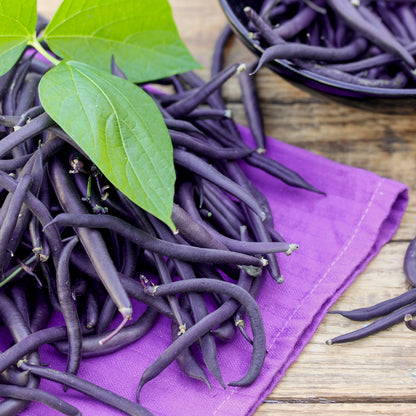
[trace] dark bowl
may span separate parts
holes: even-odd
[[[412,88],[395,89],[371,87],[356,85],[332,79],[298,67],[288,60],[279,59],[266,64],[270,69],[297,87],[308,92],[346,105],[361,108],[370,111],[399,114],[410,114],[416,111],[416,89]],[[241,40],[255,55],[260,56],[265,49],[250,38],[247,26],[248,20],[243,10],[247,5],[256,11],[260,9],[261,2],[254,0],[218,0],[232,28]]]

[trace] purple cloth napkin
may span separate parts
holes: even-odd
[[[311,153],[273,139],[268,139],[268,154],[299,173],[314,186],[326,192],[326,196],[290,187],[255,168],[245,167],[247,174],[268,198],[274,214],[276,229],[290,242],[297,242],[301,248],[290,256],[279,255],[281,269],[285,280],[280,286],[269,277],[258,299],[263,314],[267,339],[267,353],[263,369],[258,379],[252,386],[244,388],[232,387],[223,388],[211,376],[212,392],[203,383],[187,379],[174,362],[156,378],[144,386],[141,393],[141,403],[157,416],[195,415],[232,416],[252,415],[277,384],[311,338],[329,308],[392,236],[398,227],[407,203],[407,186],[367,171],[342,165]],[[99,358],[84,359],[78,375],[134,401],[137,386],[143,371],[170,343],[170,326],[166,318],[161,318],[152,331],[143,339],[119,352]],[[239,334],[232,343],[219,345],[219,360],[225,383],[240,379],[247,369],[252,348]],[[61,386],[42,380],[41,387],[62,397],[80,409],[83,415],[115,416],[120,413],[70,389],[65,394]],[[51,346],[41,348],[41,358],[53,368],[64,370],[66,359],[55,352]],[[34,402],[22,415],[54,415],[59,413]],[[52,324],[62,324],[61,318],[57,317]],[[242,127],[243,134],[250,140],[248,131]],[[135,304],[137,312],[141,306]]]

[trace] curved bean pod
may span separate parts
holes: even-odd
[[[9,159],[1,159],[0,162],[0,170],[7,171],[14,171],[18,169],[21,169],[28,161],[31,158],[32,154],[29,154],[18,157]]]
[[[258,64],[257,60],[252,62],[248,66],[247,71],[242,71],[238,76],[241,92],[241,99],[244,106],[245,115],[252,134],[256,144],[258,153],[264,153],[266,150],[266,139],[263,118],[254,78],[251,76],[254,68],[257,68]]]
[[[339,314],[349,319],[356,321],[364,321],[379,317],[390,313],[397,309],[407,305],[411,303],[416,302],[416,287],[395,297],[378,303],[374,305],[349,311],[334,310],[327,312],[333,314]]]
[[[16,68],[15,72],[11,81],[10,86],[5,95],[2,101],[2,105],[3,113],[8,114],[16,114],[17,98],[24,83],[25,78],[28,73],[30,66],[30,62],[33,56],[33,52],[30,56],[24,56],[15,64]]]
[[[359,329],[346,334],[341,335],[332,339],[326,341],[327,344],[330,345],[337,343],[343,343],[358,340],[388,328],[398,323],[403,322],[404,318],[407,314],[412,314],[412,315],[416,313],[416,303],[412,303],[394,311],[389,314],[382,317],[366,326]]]
[[[351,73],[364,71],[374,67],[382,66],[392,62],[398,61],[400,58],[390,53],[382,53],[377,55],[367,58],[360,59],[353,62],[341,63],[334,64],[326,66],[329,68],[336,69],[345,72],[351,72]],[[414,54],[416,51],[416,42],[414,41],[405,46],[409,53]]]
[[[407,248],[404,259],[403,264],[403,268],[406,278],[407,282],[416,288],[416,237],[411,242]]]
[[[137,341],[147,334],[159,317],[159,312],[149,306],[137,320],[121,329],[119,333],[115,335],[104,344],[99,344],[103,337],[108,336],[111,332],[87,335],[82,336],[82,343],[81,354],[83,358],[105,355],[121,349]],[[54,348],[63,354],[68,354],[69,350],[69,344],[67,340],[61,340],[53,344]]]
[[[234,160],[244,158],[250,154],[255,150],[248,148],[222,147],[215,145],[213,145],[191,136],[185,133],[171,130],[169,132],[172,142],[176,146],[182,146],[194,152],[215,160],[219,159],[219,160],[223,159]]]
[[[15,147],[29,139],[32,138],[41,133],[46,129],[52,126],[54,122],[48,114],[44,113],[33,119],[22,127],[14,131],[0,141],[0,157],[3,157],[10,151]]]
[[[215,76],[216,74],[220,72],[223,66],[223,55],[226,45],[233,34],[231,27],[227,24],[221,31],[219,36],[217,38],[212,57],[211,62],[211,77]]]
[[[295,36],[300,32],[311,24],[318,14],[317,11],[307,5],[307,6],[300,9],[296,15],[289,20],[284,22],[274,29],[273,28],[274,32],[280,36],[285,39],[289,39]],[[313,4],[322,4],[322,1],[314,1]]]
[[[51,327],[39,330],[36,332],[30,334],[20,340],[10,347],[0,355],[0,372],[2,372],[10,366],[16,363],[26,355],[36,350],[41,346],[47,343],[52,343],[59,340],[67,338],[67,330],[65,326],[60,326],[58,327]]]
[[[337,62],[351,60],[360,55],[367,47],[367,41],[362,38],[357,38],[348,45],[338,48],[323,47],[319,46],[314,46],[292,42],[292,43],[274,45],[266,48],[259,61],[255,69],[251,73],[253,76],[263,65],[276,59],[307,59],[320,61]]]
[[[203,334],[207,332],[213,327],[231,317],[235,309],[236,301],[246,306],[254,336],[252,358],[249,369],[244,377],[237,381],[227,383],[233,386],[240,386],[249,385],[253,383],[257,377],[264,361],[266,351],[265,344],[266,340],[264,330],[261,314],[258,305],[248,292],[236,285],[230,283],[201,278],[201,279],[174,282],[168,285],[149,287],[145,290],[149,295],[158,296],[164,296],[176,293],[186,293],[195,291],[200,292],[215,292],[225,294],[236,300],[230,300],[225,303],[216,310],[205,317],[196,324],[190,328],[180,337],[166,349],[164,353],[146,369],[141,378],[137,392],[137,400],[144,384],[159,374],[167,366],[171,363],[182,349],[191,345]]]
[[[212,92],[216,90],[225,82],[235,74],[245,69],[245,65],[240,63],[236,63],[216,74],[211,80],[197,88],[193,94],[182,99],[171,105],[166,108],[167,111],[172,117],[177,118],[182,117],[194,109],[209,96]]]
[[[11,238],[19,217],[19,214],[28,191],[32,183],[32,179],[31,175],[24,175],[18,182],[15,191],[10,200],[10,204],[2,222],[0,230],[0,270],[4,267],[8,257],[6,253],[9,246],[9,242]]]
[[[4,385],[0,384],[0,396],[23,400],[26,401],[38,401],[45,404],[51,408],[55,409],[64,414],[70,416],[81,416],[81,412],[76,408],[68,403],[53,395],[45,391],[41,390],[37,388],[23,387],[11,385]]]
[[[91,289],[87,292],[85,304],[86,302],[86,318],[85,325],[87,329],[94,329],[96,326],[98,321],[99,313],[99,304],[98,295]]]
[[[92,383],[82,379],[72,374],[46,368],[42,366],[33,365],[23,362],[21,364],[21,368],[28,371],[37,376],[56,382],[94,398],[131,416],[154,416],[148,410],[136,403],[130,401],[110,391]]]
[[[211,385],[204,371],[196,359],[190,347],[183,349],[183,351],[176,357],[176,361],[183,372],[183,373],[192,378],[204,382],[207,386],[211,392]],[[171,326],[171,330],[172,340],[174,341],[181,335],[178,335],[177,326],[172,322]]]
[[[69,273],[69,261],[72,250],[78,242],[78,237],[73,237],[63,248],[58,264],[56,275],[56,283],[58,298],[67,329],[68,335],[69,351],[67,357],[66,371],[77,375],[81,360],[82,336],[81,326],[71,290],[71,283]]]

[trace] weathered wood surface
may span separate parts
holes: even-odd
[[[402,260],[408,243],[416,234],[416,116],[403,116],[378,114],[341,106],[298,90],[265,69],[258,72],[257,81],[265,118],[267,134],[345,164],[360,167],[407,184],[410,190],[410,202],[402,223],[392,242],[388,243],[362,274],[337,302],[336,308],[345,309],[369,305],[403,292],[406,288],[402,267]],[[416,335],[399,325],[381,334],[355,343],[330,346],[324,340],[362,326],[335,315],[328,315],[306,348],[265,403],[256,411],[255,416],[280,415],[366,415],[383,414],[392,416],[413,414],[416,409],[416,355],[413,349],[416,341]],[[211,56],[216,37],[226,22],[216,0],[171,0],[174,15],[181,35],[195,57],[205,67],[198,73],[207,80]],[[238,87],[234,79],[224,87],[224,93],[237,121],[244,122]],[[226,63],[240,61],[249,62],[253,57],[235,38],[229,45]],[[56,0],[39,0],[39,7],[45,16],[50,16],[60,2]]]

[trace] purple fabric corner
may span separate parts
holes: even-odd
[[[280,285],[269,278],[258,299],[264,317],[268,353],[260,377],[252,386],[244,388],[228,387],[224,390],[211,376],[212,392],[201,382],[188,380],[173,362],[163,373],[143,387],[140,402],[156,416],[196,415],[203,416],[250,416],[277,384],[311,338],[329,308],[393,235],[397,229],[407,204],[407,186],[367,171],[342,165],[311,153],[273,139],[268,139],[268,156],[295,170],[313,185],[326,192],[326,196],[290,187],[255,168],[244,165],[244,169],[252,180],[268,197],[274,216],[276,229],[289,241],[298,243],[300,248],[290,256],[279,255],[281,269],[286,281]],[[99,358],[84,359],[79,375],[131,400],[135,400],[136,389],[143,371],[170,343],[170,328],[167,320],[161,317],[153,331],[140,341],[119,352]],[[251,351],[250,345],[238,335],[232,343],[219,345],[219,359],[225,383],[237,380],[246,372]],[[79,408],[84,415],[116,416],[122,414],[70,389],[64,394],[62,387],[43,380],[41,386]],[[42,361],[61,371],[65,368],[66,358],[58,355],[51,346],[41,348]],[[59,413],[34,402],[22,415],[29,416],[40,415],[47,416]],[[242,127],[242,134],[250,141],[248,130]],[[57,317],[53,324],[61,323]]]

